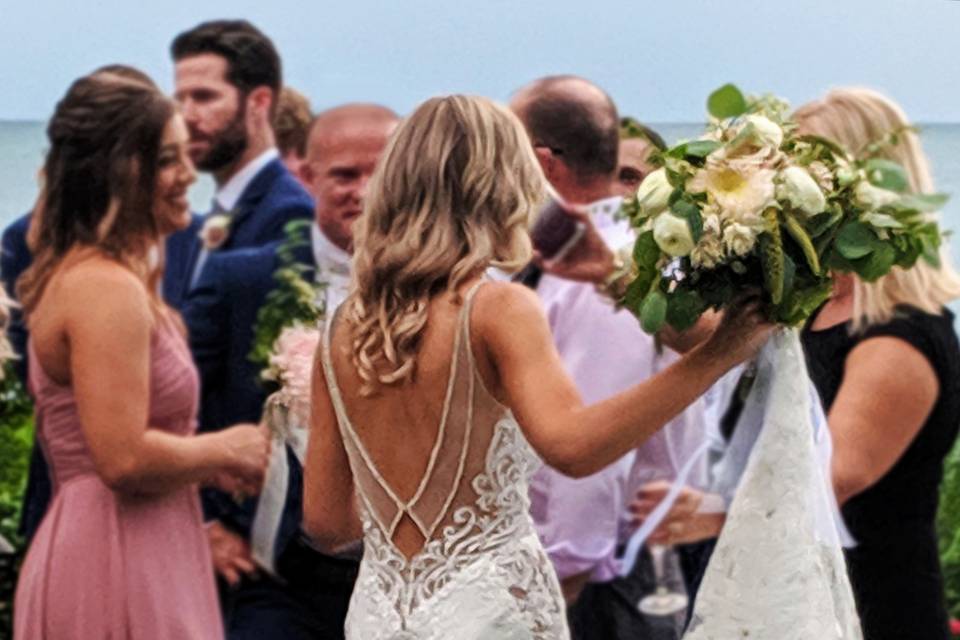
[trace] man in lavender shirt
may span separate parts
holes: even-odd
[[[593,476],[575,481],[546,466],[531,483],[531,509],[542,541],[555,566],[568,602],[573,638],[678,638],[677,622],[634,617],[625,625],[622,616],[613,615],[605,600],[626,597],[613,588],[620,565],[617,556],[628,535],[626,507],[639,483],[651,480],[671,480],[703,439],[692,430],[703,428],[703,406],[698,402],[637,450]],[[565,202],[586,208],[603,239],[615,249],[633,241],[628,223],[614,219],[621,202],[617,185],[619,123],[616,106],[605,92],[587,80],[573,76],[553,76],[534,81],[516,93],[510,106],[525,124],[545,175]],[[617,310],[591,286],[543,274],[535,285],[544,305],[558,350],[586,403],[599,402],[648,377],[666,362],[653,336],[646,335],[630,312]],[[687,482],[703,483],[696,476]],[[636,601],[626,603],[635,609]]]

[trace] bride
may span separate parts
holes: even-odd
[[[693,401],[727,370],[756,352],[772,328],[762,321],[755,304],[744,304],[729,312],[713,336],[665,371],[604,402],[586,407],[562,366],[536,295],[520,285],[483,281],[488,267],[517,269],[531,258],[528,224],[545,191],[545,183],[522,125],[507,110],[481,97],[452,96],[427,100],[399,127],[371,181],[364,211],[357,223],[352,293],[327,326],[313,375],[312,430],[306,464],[304,525],[318,547],[331,553],[363,536],[364,554],[346,625],[347,639],[462,639],[567,638],[564,604],[554,572],[538,540],[528,513],[527,480],[542,460],[572,477],[594,473],[633,449]]]

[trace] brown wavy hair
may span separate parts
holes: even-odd
[[[531,216],[544,199],[546,183],[522,123],[505,108],[485,98],[456,95],[429,99],[401,124],[388,145],[369,184],[363,214],[354,226],[355,248],[352,291],[344,306],[346,319],[351,328],[352,360],[363,382],[362,392],[369,395],[380,385],[412,379],[431,298],[445,291],[457,291],[460,285],[492,266],[514,271],[530,261],[531,251],[528,227]]]
[[[163,258],[151,262],[150,252],[158,247],[160,236],[153,210],[158,157],[164,129],[175,113],[174,104],[151,83],[128,73],[109,71],[95,72],[76,80],[58,104],[47,128],[49,147],[42,172],[43,186],[32,218],[28,241],[35,260],[18,282],[17,293],[27,315],[35,308],[52,276],[67,256],[86,249],[103,254],[126,266],[143,279],[157,309],[164,308],[157,293]]]

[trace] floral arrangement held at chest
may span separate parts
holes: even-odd
[[[854,154],[829,140],[801,133],[788,116],[788,105],[773,97],[745,97],[734,85],[725,85],[708,98],[710,120],[704,137],[674,146],[656,157],[660,168],[643,180],[635,197],[626,201],[622,211],[639,234],[632,251],[633,277],[620,304],[639,317],[643,329],[653,334],[668,324],[680,332],[693,326],[706,309],[722,309],[744,291],[760,291],[766,316],[783,327],[763,347],[752,366],[755,378],[727,446],[729,451],[713,469],[714,474],[735,489],[724,526],[704,576],[685,640],[753,637],[757,638],[859,640],[863,639],[840,546],[848,536],[832,493],[829,470],[817,451],[830,438],[818,396],[811,387],[797,328],[830,297],[834,272],[851,273],[872,282],[896,267],[909,268],[921,259],[938,264],[941,231],[929,215],[944,204],[944,196],[910,194],[904,169],[879,155],[904,132],[894,131]]]
[[[832,272],[853,272],[866,281],[874,281],[895,267],[908,268],[921,258],[937,265],[941,235],[937,225],[925,215],[940,208],[947,198],[938,194],[909,194],[905,171],[895,163],[876,156],[886,144],[894,143],[902,132],[892,131],[856,156],[831,141],[799,133],[787,115],[788,104],[771,96],[747,98],[731,84],[714,91],[707,104],[711,116],[706,134],[698,140],[680,143],[655,157],[660,167],[644,180],[634,198],[626,200],[622,212],[640,233],[632,252],[636,277],[628,287],[623,304],[637,315],[646,331],[655,333],[665,322],[680,331],[692,326],[706,309],[724,307],[738,292],[751,287],[762,289],[770,319],[794,327],[809,317],[830,295]]]

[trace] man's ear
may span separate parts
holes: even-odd
[[[300,180],[312,190],[313,181],[315,177],[315,171],[309,159],[305,159],[300,163],[298,172]]]
[[[553,154],[552,150],[544,146],[535,146],[534,151],[544,173],[548,180],[552,181],[551,179],[554,175],[556,171],[557,158]]]
[[[275,99],[273,90],[265,86],[261,86],[251,90],[247,96],[247,106],[248,110],[269,120],[271,109]]]

